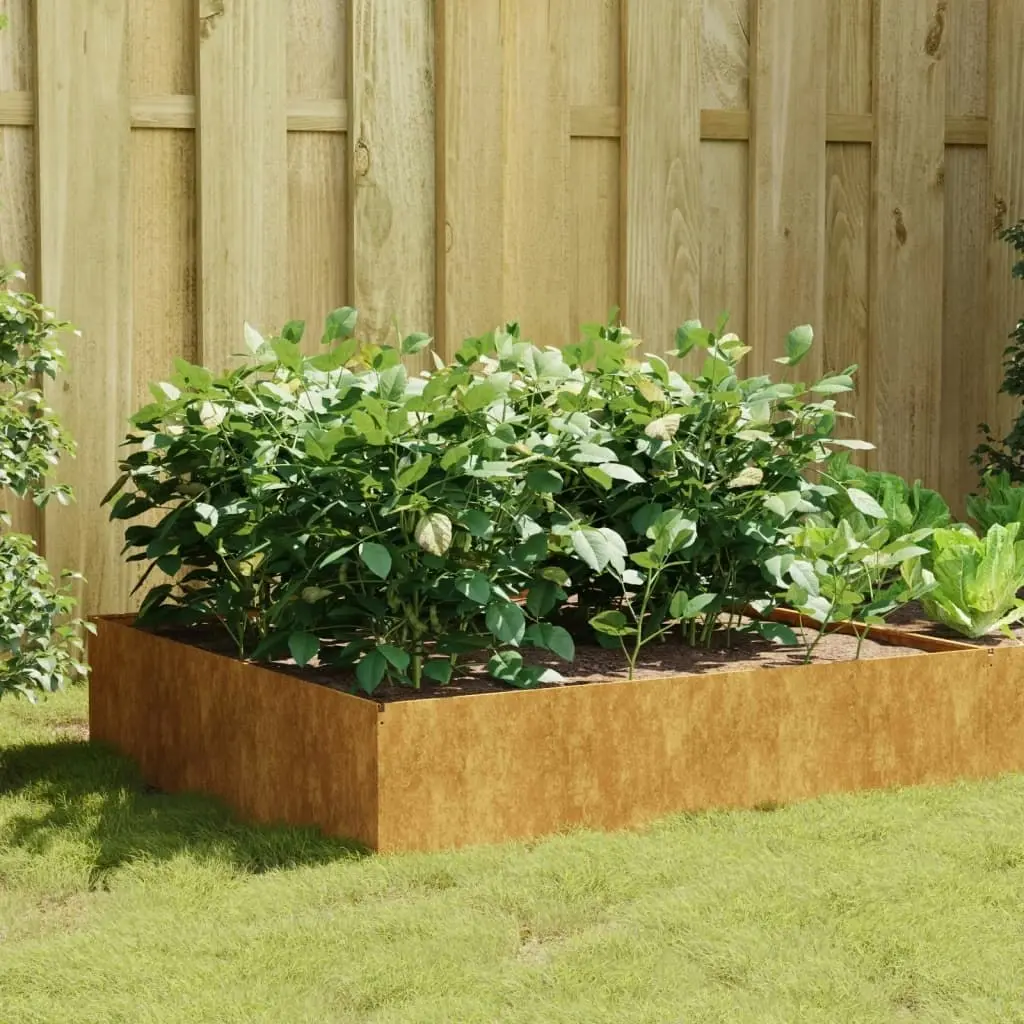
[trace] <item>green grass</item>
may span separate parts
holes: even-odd
[[[636,834],[573,834],[533,843],[436,855],[370,857],[308,831],[245,828],[211,801],[146,793],[128,764],[80,739],[85,697],[80,692],[52,699],[38,709],[4,700],[0,707],[0,1023],[148,1024],[392,1022],[586,1024],[877,1022],[1024,1022],[1024,776],[988,783],[825,800],[774,812],[680,816]]]

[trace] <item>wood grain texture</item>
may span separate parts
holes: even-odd
[[[751,0],[702,0],[701,79],[701,105],[710,110],[745,111],[749,105],[750,25]]]
[[[694,317],[700,305],[701,201],[700,124],[700,46],[702,15],[700,0],[624,0],[623,27],[626,58],[626,92],[623,164],[626,198],[626,275],[625,316],[635,333],[657,352],[671,346],[676,326]]]
[[[502,111],[504,223],[502,269],[505,290],[503,308],[494,312],[501,319],[521,319],[525,334],[540,345],[559,345],[575,335],[576,326],[569,323],[570,286],[568,193],[570,153],[567,69],[570,40],[570,12],[565,0],[518,0],[516,4],[501,3],[504,88]],[[488,242],[477,239],[479,252]]]
[[[445,225],[446,241],[441,261],[445,344],[456,345],[466,336],[481,334],[507,320],[520,316],[525,334],[540,344],[562,344],[570,333],[570,270],[568,46],[569,14],[565,0],[525,0],[514,5],[493,0],[465,4],[452,0],[438,0],[438,32],[443,38],[443,115],[438,128],[443,167],[439,214]]]
[[[578,686],[377,705],[282,673],[208,652],[135,629],[125,617],[103,619],[91,644],[90,726],[92,737],[136,760],[146,781],[166,791],[198,791],[221,798],[242,815],[263,822],[313,825],[384,851],[431,850],[545,835],[569,826],[611,829],[640,825],[668,813],[791,802],[830,793],[988,777],[1024,769],[1024,651],[1008,648]]]
[[[217,372],[233,364],[235,354],[244,351],[242,332],[245,321],[268,333],[285,321],[286,271],[281,267],[287,244],[286,57],[287,3],[283,0],[199,0],[198,89],[199,277],[200,346],[204,363]]]
[[[821,54],[825,52],[828,36],[828,9],[820,0],[757,0],[752,18],[750,230],[749,243],[750,331],[752,371],[769,366],[770,360],[781,353],[786,335],[796,325],[810,323],[820,335],[824,319],[826,139],[826,76]],[[821,367],[821,346],[817,345],[800,371],[808,377]]]
[[[856,390],[851,396],[837,396],[837,407],[856,419],[839,419],[837,434],[870,440],[873,433],[869,347],[868,286],[869,282],[871,153],[869,146],[829,143],[826,150],[826,223],[825,302],[821,358],[825,370],[842,369],[855,364],[859,367]],[[837,115],[850,115],[868,121],[869,139],[871,134],[872,70],[872,0],[831,0],[828,11],[827,121],[834,121]],[[857,462],[871,464],[867,453],[856,453]]]
[[[33,122],[32,98],[34,54],[31,19],[28,0],[9,0],[0,9],[10,20],[8,27],[0,33],[0,267],[16,266],[26,274],[26,281],[11,283],[30,291],[37,290],[37,208],[35,132],[24,124]],[[13,530],[41,538],[42,517],[33,503],[5,494],[0,496],[0,506],[11,515]],[[11,101],[8,116],[4,116],[2,100],[3,95],[26,98],[20,110]],[[26,106],[29,117],[18,116]]]
[[[348,57],[347,36],[348,0],[304,0],[289,4],[287,35],[287,88],[289,97],[299,99],[344,98],[347,94],[348,85],[346,61]]]
[[[435,218],[433,77],[434,24],[428,0],[352,0],[350,30],[350,179],[351,221],[348,262],[352,302],[360,311],[360,335],[372,341],[392,343],[412,331],[433,331],[435,287]]]
[[[604,322],[614,308],[621,308],[623,301],[620,291],[620,152],[618,124],[621,77],[619,0],[571,0],[572,45],[569,52],[570,135],[584,134],[573,118],[578,110],[614,111],[615,137],[574,137],[571,143],[568,199],[570,207],[570,330],[585,323]]]
[[[943,277],[945,57],[944,23],[932,0],[878,0],[874,25],[875,93],[875,145],[873,151],[873,229],[870,293],[872,387],[875,404],[874,431],[879,467],[935,485],[939,483],[939,419],[941,407]]]
[[[68,7],[59,0],[38,0],[36,11],[40,246],[39,250],[41,298],[82,331],[82,339],[70,339],[70,371],[47,390],[51,403],[80,445],[77,460],[64,462],[58,475],[76,491],[77,505],[67,509],[53,504],[45,511],[45,552],[53,569],[73,568],[85,573],[91,609],[122,612],[127,606],[130,575],[120,563],[121,532],[109,525],[99,502],[115,477],[118,449],[132,394],[132,304],[133,282],[130,195],[130,134],[128,100],[128,0],[105,0]],[[82,94],[91,97],[87,106],[75,102]]]
[[[989,75],[988,108],[989,121],[988,184],[990,211],[989,229],[1007,227],[1024,218],[1024,32],[1024,6],[1014,0],[989,0]],[[993,353],[1005,347],[1008,336],[1024,313],[1020,283],[1009,276],[1012,255],[1006,243],[998,240],[993,231],[990,236],[987,276],[988,319],[985,335]],[[1000,400],[989,397],[988,422],[1002,437],[1020,411],[1019,401],[1004,397]],[[1002,371],[991,364],[987,393],[994,397],[1002,379]]]
[[[982,437],[977,426],[986,419],[1001,375],[1002,345],[978,344],[979,326],[986,323],[986,265],[989,243],[987,155],[984,148],[948,147],[945,158],[945,202],[941,416],[938,435],[941,451],[939,488],[959,515],[964,513],[963,497],[977,486],[977,469],[970,464],[970,455]],[[946,74],[947,147],[950,118],[980,118],[987,113],[988,0],[966,0],[948,6],[946,27],[948,54]]]
[[[298,132],[288,135],[288,318],[305,320],[307,325],[303,346],[309,352],[318,351],[325,317],[331,310],[349,303],[347,261],[347,142],[341,135]]]
[[[349,695],[135,629],[128,619],[111,618],[98,621],[98,635],[90,639],[90,733],[92,740],[106,744],[137,761],[145,781],[166,792],[199,792],[219,797],[240,814],[259,822],[318,827],[373,847],[377,841],[376,763],[378,720],[376,704]]]
[[[700,317],[704,323],[714,327],[723,316],[728,316],[728,328],[746,340],[749,328],[747,283],[749,228],[746,206],[735,199],[747,195],[749,170],[748,145],[742,142],[704,142],[701,146],[701,169],[702,213]],[[691,361],[696,368],[695,354]]]

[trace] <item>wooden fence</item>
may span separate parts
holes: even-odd
[[[1001,348],[1022,303],[1009,279],[1009,254],[993,229],[1024,211],[1024,1],[1006,0],[0,0],[11,25],[0,33],[0,261],[22,263],[42,297],[83,329],[70,375],[52,394],[81,447],[65,475],[78,491],[78,508],[17,512],[18,523],[39,533],[51,560],[86,571],[92,611],[125,609],[133,575],[118,564],[119,535],[96,505],[112,479],[126,417],[178,355],[220,366],[237,350],[244,318],[268,329],[293,316],[316,322],[336,304],[358,305],[368,334],[431,329],[445,346],[515,317],[535,341],[560,344],[614,308],[658,351],[681,319],[731,314],[731,325],[755,345],[754,367],[767,365],[791,325],[811,321],[819,336],[815,367],[862,366],[856,431],[879,444],[878,465],[923,478],[957,500],[974,482],[967,460],[981,419],[996,415]]]

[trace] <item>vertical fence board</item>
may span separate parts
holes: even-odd
[[[744,141],[706,141],[701,144],[701,195],[702,219],[700,316],[705,323],[716,324],[723,315],[728,317],[729,328],[745,338],[748,331],[748,211],[745,204],[749,179],[749,144]],[[704,0],[701,56],[702,74],[701,107],[710,110],[749,110],[750,13],[751,0]]]
[[[463,339],[496,326],[503,314],[502,254],[504,249],[503,197],[502,80],[502,54],[499,0],[477,0],[471,6],[456,0],[437,0],[437,35],[442,42],[438,81],[443,84],[438,110],[438,231],[444,231],[444,246],[439,246],[438,275],[439,335],[448,352],[454,350]]]
[[[825,241],[825,166],[826,84],[824,54],[828,37],[828,7],[820,0],[756,0],[753,21],[751,95],[750,265],[752,368],[767,366],[770,358],[781,353],[784,336],[796,324],[811,323],[819,334],[823,328]],[[821,365],[820,344],[809,357],[805,376]]]
[[[574,138],[571,142],[570,185],[567,199],[571,218],[570,329],[574,331],[580,324],[605,320],[614,307],[622,306],[620,291],[620,140],[601,138]],[[574,106],[592,104],[613,107],[620,104],[620,0],[572,0],[571,19],[573,44],[569,56],[569,103]]]
[[[12,282],[31,291],[37,289],[36,171],[34,128],[18,125],[0,125],[0,267],[17,266],[26,274],[26,282]],[[29,93],[33,90],[33,54],[29,0],[16,0],[0,7],[11,18],[7,28],[0,32],[0,94],[7,92]],[[13,530],[38,536],[42,518],[31,501],[20,501],[12,496],[3,495],[0,504],[11,516]]]
[[[443,36],[443,102],[438,141],[443,169],[439,205],[447,233],[442,262],[445,338],[455,346],[463,337],[484,332],[507,320],[522,317],[524,333],[540,344],[562,344],[569,331],[570,291],[568,189],[570,156],[567,56],[568,7],[565,0],[523,0],[515,5],[492,0],[464,4],[453,0],[438,0],[439,33]]]
[[[118,559],[121,539],[98,504],[113,478],[132,387],[132,260],[130,208],[125,198],[130,192],[130,128],[128,98],[128,0],[105,0],[68,6],[60,0],[39,0],[36,6],[38,143],[40,212],[40,273],[42,298],[82,329],[82,340],[72,339],[70,372],[48,390],[53,405],[80,445],[78,459],[62,467],[61,478],[76,488],[77,506],[67,509],[52,505],[45,514],[45,551],[53,568],[75,568],[88,578],[91,611],[116,612],[127,608],[129,575]]]
[[[671,343],[676,326],[695,316],[700,304],[701,206],[700,122],[702,13],[699,0],[623,0],[626,61],[626,101],[623,145],[626,182],[626,315],[634,331],[658,352]]]
[[[350,27],[350,195],[352,203],[349,264],[354,303],[360,310],[361,335],[375,341],[395,340],[395,325],[402,334],[433,329],[435,288],[435,229],[433,76],[434,24],[428,0],[352,0]]]
[[[567,213],[570,136],[567,91],[569,12],[566,0],[517,0],[517,4],[501,4],[504,81],[502,117],[504,196],[505,200],[503,270],[506,304],[501,315],[522,320],[525,334],[541,345],[560,345],[569,334],[569,218]]]
[[[824,332],[821,359],[826,369],[839,369],[854,364],[858,365],[857,389],[852,396],[840,396],[837,405],[842,411],[854,413],[855,420],[840,419],[838,429],[839,434],[869,439],[872,433],[870,390],[871,369],[868,363],[868,288],[871,146],[857,143],[829,143],[826,154],[826,246]],[[827,56],[827,109],[829,113],[870,114],[872,90],[871,59],[872,33],[872,0],[831,0],[829,7],[829,36]]]
[[[200,344],[203,361],[216,371],[231,365],[233,356],[244,350],[241,327],[246,320],[265,332],[280,327],[285,316],[285,272],[287,192],[285,47],[287,0],[199,0],[200,20],[198,55],[198,119]]]
[[[332,309],[351,302],[348,275],[349,222],[347,182],[348,158],[345,135],[335,132],[292,132],[288,136],[288,251],[287,255],[288,317],[307,321],[305,348],[312,353],[318,348],[324,316]],[[348,91],[346,0],[304,0],[290,5],[288,23],[288,96],[295,100],[325,99],[344,100]]]
[[[958,512],[963,512],[962,497],[976,485],[977,475],[969,457],[981,439],[978,428],[995,396],[1003,346],[980,341],[986,317],[987,201],[987,155],[984,147],[946,146],[945,165],[944,284],[943,295],[942,390],[939,441],[942,454],[938,486]],[[947,9],[946,113],[950,116],[984,117],[987,109],[987,0],[962,0]]]
[[[942,346],[942,257],[944,210],[943,177],[945,117],[945,78],[942,7],[937,10],[932,0],[877,0],[874,29],[875,65],[875,123],[871,303],[872,381],[879,466],[893,472],[920,477],[931,486],[938,484]]]
[[[1017,0],[989,0],[989,92],[988,97],[989,137],[988,161],[992,227],[1007,227],[1024,218],[1024,56],[1024,6]],[[1007,343],[1007,337],[1024,314],[1024,301],[1021,284],[1009,276],[1012,254],[1006,243],[990,236],[988,267],[988,326],[985,332],[986,346],[1001,352]],[[1000,402],[990,396],[988,400],[989,422],[1001,437],[1020,411],[1019,400],[1004,399]],[[992,364],[987,393],[993,397],[1001,381],[1001,369]]]

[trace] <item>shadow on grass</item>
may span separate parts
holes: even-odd
[[[213,799],[192,795],[167,795],[146,788],[131,762],[103,746],[78,740],[0,748],[0,800],[20,796],[36,805],[24,813],[15,812],[0,829],[0,843],[42,854],[55,842],[79,841],[95,849],[93,885],[102,889],[105,875],[128,861],[168,859],[182,854],[229,863],[240,872],[255,873],[366,856],[369,852],[357,844],[329,838],[314,828],[246,825],[235,818],[227,808]]]

